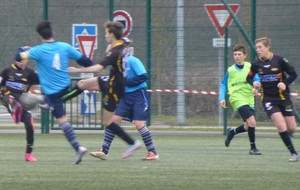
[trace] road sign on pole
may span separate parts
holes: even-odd
[[[131,32],[133,23],[132,22],[132,18],[129,13],[123,10],[118,10],[113,13],[113,21],[118,21],[120,22],[124,25],[123,34],[124,37],[127,37],[130,33]]]
[[[81,52],[89,58],[92,59],[94,51],[95,44],[96,40],[96,36],[92,35],[77,35],[77,40],[79,44]]]
[[[205,4],[205,9],[215,27],[216,27],[218,33],[220,37],[224,37],[225,33],[224,27],[226,26],[230,26],[232,22],[233,18],[230,15],[226,8],[223,4]],[[238,4],[229,4],[230,7],[233,13],[236,15],[239,9],[240,5]]]
[[[92,49],[96,50],[98,46],[97,37],[98,36],[97,29],[97,24],[88,24],[85,23],[81,24],[73,24],[72,27],[72,44],[75,49],[80,49],[80,45],[78,39],[78,35],[83,36],[81,35],[88,36],[96,36],[96,41],[95,39],[94,48]]]

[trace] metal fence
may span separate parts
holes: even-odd
[[[211,0],[148,0],[144,1],[136,0],[108,0],[104,1],[92,0],[50,0],[1,0],[0,5],[0,30],[1,34],[0,43],[1,66],[4,67],[12,63],[12,58],[17,47],[23,45],[34,45],[40,42],[35,30],[36,23],[46,18],[52,22],[56,35],[56,40],[72,43],[72,24],[87,23],[98,25],[98,48],[94,54],[94,61],[100,60],[106,46],[102,26],[104,22],[111,18],[114,10],[124,10],[131,14],[132,20],[132,30],[128,36],[134,40],[135,55],[141,59],[145,65],[150,76],[149,86],[151,102],[151,126],[168,127],[206,127],[208,131],[223,127],[223,112],[218,103],[218,95],[209,92],[218,92],[220,83],[224,73],[224,48],[213,48],[213,38],[220,38],[205,8],[206,4],[220,4],[225,1]],[[288,58],[291,64],[295,65],[297,72],[300,65],[297,55],[299,48],[300,40],[298,36],[300,27],[297,22],[300,18],[300,2],[293,0],[253,1],[231,0],[225,2],[232,4],[238,4],[240,7],[236,15],[239,22],[249,38],[267,36],[272,38],[272,51]],[[242,43],[247,46],[250,60],[250,47],[237,24],[233,22],[228,29],[228,36],[231,40],[231,44]],[[257,115],[258,121],[267,126],[272,125],[263,112],[259,103],[257,103],[258,114]],[[229,107],[228,112],[228,125],[236,125],[241,122]],[[300,87],[298,78],[291,87],[293,92],[297,92]],[[229,67],[233,62],[232,54],[229,48],[228,63]],[[293,97],[295,108],[299,110],[298,96]],[[1,124],[12,123],[9,119]],[[190,91],[178,92],[185,89]],[[35,63],[30,65],[35,67]]]

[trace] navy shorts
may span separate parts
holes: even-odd
[[[255,110],[248,105],[243,105],[245,106],[241,106],[238,110],[238,111],[244,122],[249,118],[252,116],[254,116],[255,112]]]
[[[147,94],[146,93],[146,89],[143,88],[133,92],[127,93],[125,93],[119,102],[115,111],[115,115],[120,116],[124,118],[129,121],[138,120],[146,121],[148,117],[149,111]]]
[[[68,87],[63,90],[57,93],[49,95],[45,95],[45,100],[47,104],[51,107],[53,116],[56,118],[60,118],[67,114],[66,113],[64,107],[64,101],[60,98],[63,96],[67,93],[68,93]]]

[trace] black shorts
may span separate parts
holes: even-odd
[[[124,93],[124,86],[122,85],[118,85],[118,83],[116,83],[110,84],[109,77],[110,76],[99,76],[98,79],[99,87],[102,93],[102,97],[103,97],[102,101],[104,109],[110,112],[114,112],[116,107],[116,106],[123,95]]]
[[[254,116],[255,112],[255,110],[248,105],[243,105],[245,106],[241,106],[238,110],[238,111],[244,122],[249,118],[252,116]]]
[[[294,116],[293,104],[292,103],[290,99],[286,99],[288,100],[278,101],[266,101],[262,102],[262,106],[264,107],[265,111],[267,114],[269,118],[270,118],[272,114],[277,112],[281,112],[283,116]]]

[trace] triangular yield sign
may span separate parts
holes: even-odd
[[[92,59],[94,51],[94,48],[96,40],[96,36],[88,35],[77,35],[77,37],[79,44],[81,52],[89,58]]]
[[[216,28],[218,33],[221,36],[219,37],[224,37],[225,33],[224,28],[225,26],[229,26],[232,22],[233,18],[230,15],[226,8],[223,4],[205,4],[205,9]],[[239,4],[229,4],[230,7],[233,13],[236,15],[239,9]]]

